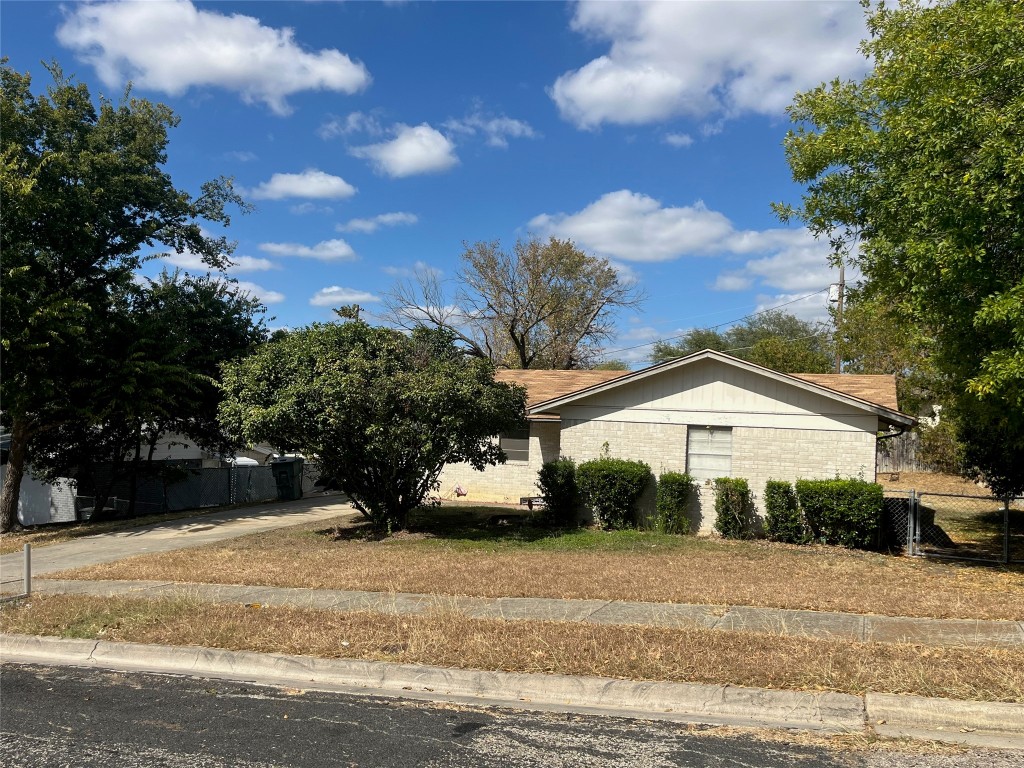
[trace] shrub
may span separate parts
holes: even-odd
[[[764,495],[766,513],[765,522],[765,531],[770,540],[791,543],[805,543],[807,537],[796,494],[791,483],[784,481],[770,480],[766,483]]]
[[[932,427],[924,425],[920,428],[920,439],[918,455],[918,459],[931,467],[934,471],[950,474],[959,474],[963,468],[964,462],[964,448],[958,441],[955,428],[952,422],[947,417]]]
[[[583,502],[592,510],[603,527],[607,529],[618,529],[636,526],[637,517],[637,503],[651,479],[651,468],[644,462],[603,457],[580,464],[576,471],[577,482]]]
[[[742,538],[750,535],[753,521],[750,489],[747,480],[740,478],[721,477],[714,480],[716,496],[715,503],[716,517],[715,528],[724,538]]]
[[[826,543],[855,548],[869,548],[878,541],[883,511],[883,490],[881,485],[858,479],[835,479],[831,480],[797,480],[796,491],[806,522],[815,539]]]
[[[556,460],[544,463],[539,471],[537,485],[545,505],[544,519],[553,524],[563,526],[571,526],[576,524],[580,497],[576,476],[576,464],[571,458],[561,457]]]
[[[690,505],[696,492],[696,487],[690,475],[676,472],[666,472],[659,477],[656,494],[656,509],[655,528],[659,533],[682,534],[690,533],[691,525],[688,513]]]

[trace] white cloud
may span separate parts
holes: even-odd
[[[352,94],[368,86],[371,78],[364,65],[335,49],[305,50],[295,39],[293,29],[266,27],[256,18],[238,13],[227,15],[211,10],[200,10],[188,0],[164,0],[160,2],[109,2],[76,4],[56,32],[58,41],[94,68],[106,87],[119,87],[130,80],[140,87],[179,96],[191,87],[219,87],[238,92],[247,103],[262,102],[279,115],[289,114],[288,95],[316,89]]]
[[[318,136],[325,140],[355,133],[366,133],[372,135],[380,135],[385,132],[376,116],[357,111],[351,113],[344,118],[332,116],[317,129]]]
[[[733,230],[731,223],[723,214],[708,209],[700,201],[691,206],[666,208],[653,198],[626,190],[619,190],[605,195],[575,214],[542,214],[529,221],[530,230],[572,239],[588,250],[613,259],[648,262],[664,261],[687,255],[712,252]]]
[[[340,232],[358,232],[370,234],[382,227],[389,227],[414,224],[418,222],[418,218],[415,214],[404,212],[383,213],[370,218],[354,218],[343,224],[337,224],[336,229]]]
[[[783,293],[772,295],[758,295],[756,312],[760,312],[783,305],[781,309],[787,313],[792,314],[803,320],[810,322],[825,321],[829,318],[828,309],[827,294],[819,294],[811,296],[801,293]]]
[[[246,281],[237,281],[237,287],[240,292],[250,294],[265,304],[270,304],[279,303],[285,300],[285,295],[279,292],[265,288],[257,284]]]
[[[383,272],[391,276],[398,277],[412,277],[419,274],[429,275],[435,277],[439,277],[443,274],[442,270],[431,266],[424,261],[418,260],[410,267],[385,266],[381,268]]]
[[[335,211],[331,206],[323,205],[317,205],[309,201],[290,206],[289,211],[293,214],[297,215],[320,214],[331,214]]]
[[[224,154],[224,158],[244,163],[251,162],[257,160],[258,156],[254,153],[250,151],[229,151]]]
[[[679,148],[685,148],[691,146],[694,142],[693,138],[688,134],[674,133],[664,134],[663,141],[671,146]]]
[[[261,183],[249,193],[255,199],[279,200],[287,198],[335,199],[352,197],[356,192],[356,188],[340,177],[312,168],[299,173],[274,173],[270,180]]]
[[[355,303],[371,303],[381,301],[378,297],[368,292],[336,286],[321,288],[308,302],[314,306],[328,306],[335,307]]]
[[[280,243],[268,242],[259,245],[260,250],[273,256],[286,257],[298,257],[311,258],[326,261],[336,261],[353,260],[357,257],[355,252],[347,242],[341,239],[332,239],[320,242],[313,246],[309,246],[297,243]]]
[[[577,5],[571,24],[574,31],[610,45],[607,53],[559,77],[549,91],[564,118],[587,130],[605,123],[640,124],[657,122],[681,115],[699,118],[747,113],[780,115],[797,91],[836,77],[851,77],[865,70],[866,62],[858,50],[859,41],[866,36],[862,9],[854,2],[754,2],[741,4],[726,2],[640,2],[618,3],[584,0]]]
[[[753,281],[749,276],[736,272],[724,272],[717,276],[715,282],[712,286],[714,290],[725,291],[744,291],[751,288]]]
[[[394,138],[388,141],[350,149],[352,156],[370,160],[378,172],[396,178],[420,174],[444,172],[460,162],[454,151],[455,146],[446,136],[424,122],[418,126],[399,124],[393,127]]]
[[[710,287],[722,291],[773,291],[793,297],[820,290],[836,280],[835,271],[830,262],[830,247],[827,241],[816,240],[806,228],[775,228],[760,230],[739,230],[724,214],[709,209],[699,202],[691,206],[667,207],[648,196],[625,190],[605,195],[576,213],[542,214],[529,222],[529,228],[539,234],[572,239],[586,251],[617,261],[655,262],[688,257],[718,257],[731,265],[718,275]],[[847,271],[847,282],[859,280],[859,273],[851,267]]]
[[[181,253],[171,253],[163,256],[162,260],[175,267],[194,272],[204,272],[213,271],[202,259],[199,255],[189,251]],[[277,268],[270,260],[257,257],[232,255],[227,257],[234,263],[224,271],[234,273],[271,270]]]
[[[444,127],[450,131],[471,135],[481,134],[486,137],[486,143],[490,146],[498,148],[507,148],[509,138],[535,138],[539,136],[527,122],[503,116],[486,116],[481,109],[477,109],[462,119],[452,119],[445,122]]]

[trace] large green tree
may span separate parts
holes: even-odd
[[[91,363],[116,374],[98,379],[97,401],[105,404],[106,416],[99,420],[88,412],[39,433],[29,442],[34,474],[48,480],[73,474],[95,499],[92,519],[102,519],[112,485],[131,475],[129,505],[134,506],[135,477],[155,471],[152,461],[157,443],[171,433],[212,452],[229,453],[237,447],[218,421],[220,364],[248,354],[266,338],[263,305],[225,278],[162,272],[157,278],[134,282],[113,292],[105,312],[93,316]]]
[[[834,365],[830,331],[824,324],[805,321],[781,310],[770,310],[747,318],[742,322],[722,331],[712,328],[692,329],[673,342],[656,342],[651,356],[652,362],[659,363],[707,349],[727,352],[736,357],[786,373],[825,373],[833,369]]]
[[[835,81],[797,95],[789,113],[796,124],[784,143],[795,180],[808,186],[800,206],[777,206],[784,219],[799,218],[816,234],[832,239],[838,256],[856,261],[867,279],[865,293],[885,303],[902,321],[923,330],[931,338],[931,360],[952,391],[948,411],[960,423],[970,470],[1001,494],[1024,491],[1024,274],[1024,30],[1023,0],[940,0],[926,4],[904,0],[895,5],[879,5],[867,12],[870,37],[862,45],[872,69],[860,82]]]
[[[3,293],[0,345],[3,355],[3,374],[0,380],[4,428],[10,430],[12,443],[0,503],[0,531],[14,526],[20,487],[33,438],[69,422],[103,421],[111,407],[102,397],[103,381],[119,372],[103,369],[94,355],[97,333],[114,293],[131,282],[133,270],[159,246],[197,254],[212,266],[224,266],[231,248],[225,239],[205,235],[200,224],[228,224],[227,204],[242,203],[226,178],[206,183],[196,198],[175,188],[165,168],[168,131],[178,123],[170,108],[125,94],[121,102],[94,101],[85,85],[67,79],[56,65],[50,66],[53,82],[44,94],[33,94],[31,79],[0,62],[0,191],[5,195],[0,211]]]
[[[465,356],[445,330],[416,329],[411,336],[354,319],[342,323],[316,324],[290,332],[262,346],[255,354],[224,367],[222,420],[233,434],[251,443],[266,442],[286,451],[297,450],[314,459],[323,474],[333,478],[360,512],[378,529],[405,527],[409,513],[437,486],[439,473],[446,463],[468,462],[478,470],[506,459],[492,436],[524,426],[525,390],[494,381],[494,367],[489,361]]]
[[[571,241],[552,237],[545,241],[533,237],[518,240],[510,251],[503,250],[498,241],[465,244],[454,295],[447,295],[437,272],[421,268],[412,281],[400,281],[387,295],[388,320],[407,330],[419,327],[443,328],[451,332],[465,351],[501,367],[563,369],[588,367],[599,359],[601,344],[611,336],[615,312],[638,305],[644,296],[637,286],[622,280],[606,259],[588,255]]]

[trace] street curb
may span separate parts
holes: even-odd
[[[379,695],[491,705],[499,704],[517,708],[596,713],[634,718],[847,732],[862,732],[865,723],[863,698],[839,693],[780,691],[733,686],[633,681],[591,677],[466,670],[414,665],[234,651],[197,647],[183,647],[18,635],[0,635],[3,662],[83,666],[124,671],[147,671]]]
[[[454,669],[416,665],[223,650],[213,648],[154,645],[41,636],[0,634],[0,661],[90,667],[112,670],[175,674],[300,688],[467,704],[687,722],[839,732],[862,732],[866,726],[881,736],[907,737],[1024,750],[1024,704],[982,702],[871,693],[862,696],[825,692],[782,691],[723,685],[631,681],[606,678]]]
[[[868,723],[880,735],[930,739],[1011,747],[1018,749],[1024,748],[1024,704],[966,701],[903,695],[866,693],[865,700]]]

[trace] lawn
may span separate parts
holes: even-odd
[[[204,604],[187,600],[153,600],[75,596],[39,596],[0,608],[0,630],[5,632],[234,649],[505,671],[599,676],[625,679],[681,681],[801,690],[827,690],[857,694],[869,691],[976,700],[1024,702],[1024,649],[930,648],[905,644],[860,643],[751,633],[469,618],[459,614],[400,616],[273,607]]]
[[[60,574],[55,578],[134,579],[497,597],[538,597],[756,606],[943,618],[1024,619],[1024,569],[969,566],[818,546],[802,547],[759,541],[732,541],[636,531],[608,532],[587,529],[567,532],[550,531],[521,520],[489,517],[509,510],[462,508],[428,511],[411,530],[378,540],[353,523],[309,524],[245,537],[200,548],[139,557]]]

